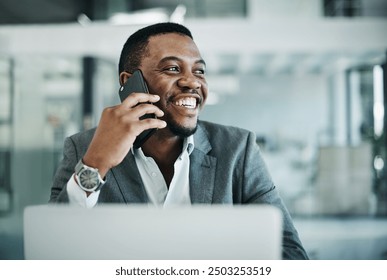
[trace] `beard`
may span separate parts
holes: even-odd
[[[193,127],[185,127],[177,123],[172,120],[171,120],[167,123],[170,131],[175,135],[180,137],[185,138],[192,135],[196,132],[198,124],[196,123],[197,124]]]

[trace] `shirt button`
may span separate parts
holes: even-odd
[[[153,172],[150,174],[154,177],[156,177],[156,173],[154,172]]]

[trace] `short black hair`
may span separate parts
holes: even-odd
[[[193,39],[191,32],[184,26],[180,24],[169,22],[164,22],[151,25],[138,30],[129,37],[124,45],[120,56],[118,68],[119,74],[124,71],[132,73],[140,66],[142,60],[146,54],[149,40],[150,37],[162,34],[172,33],[176,33],[184,35],[189,37]]]

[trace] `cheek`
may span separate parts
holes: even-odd
[[[172,83],[161,80],[155,80],[150,82],[148,86],[149,90],[152,94],[160,95],[158,96],[163,97],[167,96],[171,88],[171,84]]]
[[[166,85],[159,82],[155,87],[148,87],[150,92],[151,93],[160,96],[160,100],[156,103],[154,104],[157,106],[162,110],[164,110],[168,105],[168,101],[170,94],[171,96],[170,92],[166,86]]]
[[[204,104],[208,96],[208,87],[207,83],[203,83],[202,86],[203,103]]]
[[[158,84],[153,81],[147,81],[147,85],[148,87],[149,93],[159,95],[158,93],[159,91],[157,87],[158,86],[153,86]]]

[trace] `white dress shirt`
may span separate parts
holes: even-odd
[[[166,207],[176,205],[186,205],[191,204],[189,192],[189,177],[190,161],[189,157],[194,148],[194,143],[193,136],[189,136],[184,140],[182,152],[174,163],[174,174],[169,189],[160,170],[153,158],[145,156],[141,148],[131,150],[134,156],[136,164],[138,168],[148,197],[151,204]],[[67,191],[70,204],[75,204],[83,207],[90,208],[94,207],[97,203],[100,191],[94,192],[87,196],[85,192],[77,185],[73,174],[67,184]]]

